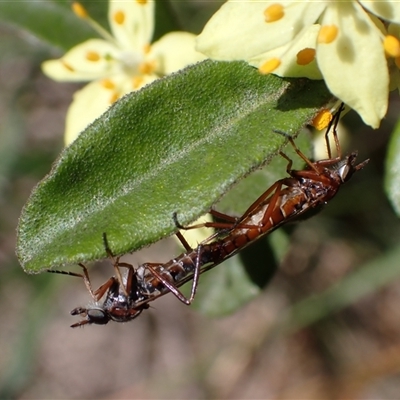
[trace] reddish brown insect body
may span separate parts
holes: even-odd
[[[211,212],[228,223],[207,223],[184,228],[177,223],[178,228],[191,229],[206,226],[222,230],[213,235],[200,244],[196,249],[191,250],[183,238],[178,236],[186,248],[187,252],[165,264],[153,264],[147,263],[140,266],[137,271],[139,284],[142,294],[150,298],[171,291],[182,301],[186,304],[190,304],[194,297],[200,273],[210,269],[236,254],[247,246],[280,226],[324,205],[335,196],[342,184],[349,180],[353,173],[363,168],[369,160],[356,164],[357,152],[353,152],[342,160],[341,150],[337,136],[336,128],[340,114],[340,108],[333,121],[333,136],[335,140],[338,157],[332,158],[328,139],[329,127],[326,134],[326,140],[328,152],[328,159],[315,162],[311,162],[297,147],[291,137],[284,133],[277,132],[287,137],[299,156],[306,162],[307,166],[305,170],[291,170],[292,162],[284,153],[280,154],[288,160],[287,172],[290,177],[279,180],[260,196],[238,220],[229,216],[213,211]],[[193,273],[193,282],[191,294],[188,300],[177,288],[192,278]]]
[[[114,263],[116,277],[111,278],[95,292],[92,291],[86,269],[83,265],[85,275],[70,274],[83,277],[89,291],[97,303],[106,293],[106,299],[101,305],[85,308],[77,308],[72,311],[72,315],[84,315],[85,319],[73,325],[73,327],[88,324],[104,324],[111,320],[122,322],[136,318],[147,306],[149,302],[171,291],[179,299],[186,304],[190,304],[194,298],[200,274],[216,266],[237,253],[247,246],[280,226],[324,205],[335,196],[341,185],[349,179],[353,173],[363,168],[369,160],[356,164],[357,153],[353,152],[342,160],[340,147],[336,132],[336,126],[339,119],[341,108],[333,120],[333,136],[335,140],[338,157],[332,158],[328,140],[329,126],[326,137],[329,158],[312,163],[297,147],[291,137],[284,133],[276,132],[287,137],[299,156],[306,162],[307,166],[304,170],[291,170],[292,162],[284,153],[280,154],[288,160],[287,171],[289,177],[281,179],[274,184],[256,200],[239,219],[212,210],[211,214],[227,222],[211,222],[183,228],[174,216],[177,227],[181,229],[192,229],[205,226],[219,230],[192,250],[179,231],[177,235],[185,248],[186,252],[164,264],[156,263],[144,263],[134,271],[130,264],[120,263],[118,257]],[[193,280],[191,294],[188,299],[177,289],[189,280]],[[120,265],[128,268],[127,278],[123,281],[119,269]],[[106,244],[108,255],[114,257]]]
[[[130,321],[140,315],[143,310],[149,307],[146,302],[139,306],[136,304],[144,299],[141,295],[137,281],[137,276],[133,267],[131,264],[119,262],[120,257],[115,258],[108,245],[105,233],[103,237],[106,251],[109,257],[112,261],[116,276],[110,278],[95,291],[93,291],[87,269],[83,264],[79,264],[83,270],[83,275],[77,273],[54,270],[50,270],[47,272],[57,273],[80,277],[84,280],[85,285],[91,296],[94,301],[94,303],[87,307],[77,307],[71,311],[71,315],[79,315],[85,318],[72,325],[73,328],[89,324],[106,325],[109,321],[124,322]],[[127,275],[123,279],[120,269],[122,266],[128,269]],[[105,296],[103,303],[99,301]]]

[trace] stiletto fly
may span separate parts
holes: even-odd
[[[83,275],[65,272],[60,273],[83,277],[86,286],[96,303],[93,307],[83,308],[79,307],[70,312],[74,315],[82,315],[86,318],[71,327],[89,324],[104,324],[111,320],[123,322],[136,318],[145,309],[149,307],[148,303],[171,291],[180,300],[186,304],[190,304],[195,296],[200,274],[213,268],[234,255],[246,247],[284,224],[297,219],[312,211],[318,210],[334,197],[343,183],[347,182],[354,173],[362,169],[369,160],[356,164],[357,152],[352,152],[343,159],[336,129],[343,106],[341,106],[332,121],[325,136],[328,154],[328,159],[312,162],[297,147],[292,137],[283,132],[275,131],[287,138],[297,153],[306,162],[306,168],[302,170],[292,170],[292,161],[284,153],[280,153],[288,162],[286,170],[289,176],[277,181],[258,198],[239,219],[211,210],[211,214],[224,222],[211,222],[185,227],[179,224],[176,214],[173,216],[177,227],[181,229],[193,229],[203,227],[216,228],[216,232],[193,249],[188,244],[180,232],[175,233],[187,251],[166,263],[144,263],[134,270],[132,265],[119,262],[119,256],[115,260],[104,236],[107,253],[113,261],[116,276],[111,278],[93,293],[86,268],[81,264]],[[190,297],[186,298],[178,288],[184,284],[193,279]],[[338,156],[332,157],[328,137],[331,129]],[[121,277],[120,266],[128,269],[126,278]],[[97,303],[105,294],[106,298],[102,304]]]
[[[155,297],[170,291],[180,300],[186,304],[190,304],[194,298],[200,274],[216,266],[237,253],[252,243],[284,224],[303,216],[313,210],[317,211],[330,201],[337,193],[342,184],[348,181],[354,173],[360,170],[368,163],[368,159],[356,165],[357,152],[353,152],[343,158],[336,128],[343,108],[342,104],[327,130],[325,137],[329,158],[313,162],[306,157],[296,145],[292,137],[283,132],[275,131],[287,138],[297,153],[306,163],[306,168],[302,170],[292,170],[292,161],[284,153],[280,153],[288,162],[286,170],[289,176],[277,181],[254,202],[240,218],[235,218],[212,210],[211,213],[226,222],[211,222],[185,227],[179,224],[175,213],[174,217],[177,227],[181,229],[191,229],[203,227],[211,227],[220,230],[198,245],[196,249],[192,249],[178,232],[178,237],[186,249],[186,252],[164,264],[144,263],[137,270],[137,280],[142,294],[151,300]],[[193,281],[190,297],[186,298],[178,288],[192,278]],[[331,130],[336,146],[337,156],[333,158],[329,142],[329,134]]]
[[[113,264],[115,275],[110,278],[102,285],[97,290],[93,291],[87,268],[83,264],[79,263],[83,270],[83,274],[65,271],[53,270],[49,270],[48,272],[64,274],[82,278],[88,291],[90,293],[94,303],[86,307],[77,307],[71,311],[71,315],[79,315],[85,318],[72,325],[73,328],[89,324],[106,325],[109,321],[124,322],[129,321],[139,316],[143,310],[150,307],[145,301],[139,307],[137,303],[144,300],[139,289],[136,272],[131,264],[120,262],[120,257],[115,258],[109,247],[107,239],[104,233],[103,238],[105,248],[108,255]],[[127,272],[124,278],[121,273],[120,267],[127,267]],[[104,302],[100,300],[105,296]]]

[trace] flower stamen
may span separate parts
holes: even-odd
[[[101,85],[106,89],[110,89],[111,90],[115,89],[115,85],[114,82],[109,79],[104,79],[101,81]]]
[[[277,58],[273,58],[263,63],[259,68],[259,72],[262,74],[268,74],[272,72],[277,69],[280,65],[281,64],[281,60]]]
[[[82,5],[82,4],[78,2],[74,2],[71,6],[73,12],[80,18],[84,19],[88,18],[89,15],[87,11]]]
[[[100,57],[99,53],[98,53],[94,51],[88,51],[85,56],[88,61],[95,62],[99,61],[101,57]]]
[[[319,131],[324,129],[328,126],[331,121],[333,117],[332,112],[327,109],[323,109],[315,116],[311,123],[311,125],[315,127]]]
[[[105,29],[98,23],[90,17],[90,16],[86,9],[78,2],[74,2],[71,6],[73,12],[80,18],[85,19],[92,28],[101,36],[106,40],[112,43],[116,43],[116,42],[113,36]]]
[[[113,16],[114,21],[119,25],[122,25],[124,23],[125,19],[125,14],[124,12],[119,10],[120,11],[115,12],[115,14]]]
[[[316,50],[312,48],[304,48],[298,52],[296,56],[297,64],[300,65],[307,65],[312,62],[315,58]]]
[[[332,42],[336,39],[339,30],[337,26],[333,25],[324,25],[326,26],[321,26],[320,30],[318,34],[317,42],[323,44],[328,44]]]
[[[277,21],[283,18],[285,14],[284,11],[284,7],[280,4],[276,3],[278,4],[273,4],[267,7],[264,11],[265,22],[269,23]]]
[[[384,49],[387,55],[391,57],[396,58],[400,56],[400,44],[399,40],[395,37],[391,35],[387,35],[384,39],[383,44]]]
[[[146,75],[149,74],[151,74],[155,69],[155,63],[154,61],[150,62],[148,61],[140,64],[138,68],[139,72]]]

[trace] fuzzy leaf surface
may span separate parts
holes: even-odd
[[[176,211],[180,223],[186,225],[209,210],[212,205],[237,182],[254,170],[270,162],[286,144],[287,139],[273,130],[280,130],[294,136],[333,98],[322,81],[292,80],[260,75],[257,70],[241,62],[219,62],[205,61],[154,83],[121,99],[99,118],[86,128],[74,143],[63,151],[50,172],[35,188],[22,213],[18,230],[17,254],[26,272],[36,273],[52,267],[104,258],[106,254],[102,241],[102,233],[106,232],[112,251],[116,254],[132,252],[172,234],[176,229],[172,216]]]

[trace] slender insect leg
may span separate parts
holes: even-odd
[[[151,263],[147,263],[143,265],[143,266],[148,269],[153,276],[157,279],[171,292],[181,301],[186,305],[190,305],[190,302],[176,286],[163,277],[160,273],[156,271],[154,267],[161,266],[164,264]]]
[[[193,264],[194,268],[193,282],[191,291],[191,295],[189,299],[184,296],[182,292],[172,283],[168,280],[163,277],[155,268],[159,267],[164,265],[160,263],[147,263],[143,265],[151,274],[154,277],[158,280],[171,292],[181,301],[185,304],[190,305],[193,300],[196,290],[198,283],[200,272],[199,274],[200,265],[199,261],[201,245],[199,245],[197,249],[197,255],[196,262],[197,263]],[[176,235],[188,253],[194,251],[180,232],[176,232]],[[174,213],[173,217],[177,227],[181,227],[177,219],[176,213]]]
[[[245,219],[246,218],[256,210],[258,209],[259,205],[265,201],[277,188],[279,186],[281,186],[280,181],[278,181],[275,183],[262,194],[246,211],[240,219],[241,220]],[[239,221],[239,226],[241,226]]]
[[[261,225],[265,226],[268,222],[270,222],[272,227],[273,221],[271,223],[271,217],[281,193],[281,189],[283,182],[283,180],[279,180],[271,187],[275,190],[268,205],[267,209],[262,219],[262,221]]]
[[[135,269],[134,269],[133,265],[124,262],[120,263],[118,261],[118,267],[124,267],[128,269],[128,273],[126,279],[125,290],[126,288],[127,293],[131,293],[133,285],[136,285],[137,281],[137,277],[135,273]]]
[[[302,158],[307,165],[318,173],[319,172],[312,161],[298,148],[293,139],[292,136],[291,136],[285,132],[278,130],[274,130],[274,132],[279,134],[283,136],[288,139],[288,140],[300,158]]]
[[[107,281],[98,288],[94,293],[94,299],[95,301],[99,301],[110,288],[113,284],[117,281],[115,277],[110,277]]]
[[[179,231],[175,233],[175,234],[187,252],[191,252],[192,250],[191,246],[189,244],[181,233]]]
[[[103,241],[106,252],[108,256],[111,260],[113,264],[114,271],[118,281],[125,295],[129,297],[128,292],[123,282],[123,280],[121,272],[119,266],[123,263],[119,263],[120,257],[115,257],[109,246],[109,245],[106,233],[104,231],[103,236]]]
[[[196,262],[194,265],[194,270],[193,281],[191,290],[191,294],[189,300],[190,304],[193,301],[196,291],[198,284],[200,272],[199,273],[200,267],[200,253],[202,246],[200,243],[197,248],[197,251]],[[193,251],[193,250],[187,242],[181,233],[179,231],[175,234],[181,242],[183,246],[184,246],[187,252],[189,252]],[[210,238],[205,239],[208,241],[209,239]]]
[[[92,288],[91,283],[88,272],[86,266],[81,263],[77,264],[83,269],[83,276],[82,276],[86,287],[87,289],[90,293],[93,299],[95,299],[95,295]]]
[[[72,276],[79,277],[83,279],[84,279],[84,276],[81,274],[69,271],[55,270],[47,270],[46,272],[50,273],[54,273],[59,274]]]
[[[231,216],[224,213],[222,213],[216,210],[211,209],[209,213],[214,217],[218,219],[220,219],[226,222],[230,222],[233,224],[235,224],[239,218]]]
[[[286,172],[290,175],[292,169],[293,161],[293,160],[288,157],[285,153],[281,152],[279,154],[285,159],[288,161],[287,167],[286,168]]]
[[[173,219],[175,224],[178,229],[184,230],[188,230],[201,228],[206,227],[206,228],[225,229],[230,229],[234,227],[236,222],[237,222],[237,218],[224,214],[214,210],[210,210],[210,214],[227,222],[206,222],[188,226],[184,226],[180,224],[177,218],[177,214],[175,211],[173,214]]]
[[[93,291],[87,268],[83,264],[79,263],[78,265],[83,269],[83,278],[85,285],[87,289],[90,293],[92,297],[95,301],[99,301],[114,282],[115,278],[111,277],[102,285],[95,291]]]
[[[217,238],[224,234],[225,231],[217,231],[205,239],[201,241],[199,245],[202,245],[210,243],[213,239]],[[181,236],[186,243],[188,247],[187,247],[182,243],[184,246],[187,252],[187,253],[191,253],[193,250],[183,237],[183,235],[179,232],[174,233],[178,236],[179,240],[181,240],[179,236]],[[233,225],[233,227],[237,227],[237,225]],[[251,226],[248,228],[252,228],[255,226]]]
[[[115,261],[114,268],[116,272],[118,282],[120,283],[120,288],[121,286],[123,290],[125,295],[129,297],[129,295],[131,292],[133,285],[137,283],[137,277],[133,265],[125,262],[119,262],[120,257],[116,257],[118,258]],[[122,276],[120,267],[124,267],[128,269],[128,274],[127,274],[125,283],[124,284]]]
[[[189,303],[187,304],[191,304],[195,296],[198,285],[200,273],[201,263],[201,253],[203,246],[199,244],[196,251],[197,255],[196,256],[196,261],[194,271],[193,280],[191,289],[191,293],[189,299]]]
[[[335,114],[326,131],[325,136],[325,140],[328,153],[328,158],[330,159],[332,158],[330,145],[329,138],[329,134],[332,129],[333,138],[334,138],[337,155],[336,159],[341,160],[342,156],[341,148],[337,133],[337,128],[340,118],[340,116],[344,109],[344,103],[341,103],[340,107],[339,108]]]
[[[265,227],[268,223],[274,211],[279,198],[282,194],[282,189],[281,191],[283,185],[289,187],[293,186],[294,182],[292,178],[284,178],[277,181],[258,199],[251,205],[248,211],[243,215],[242,219],[247,217],[255,210],[259,207],[259,205],[269,197],[269,201],[262,220],[259,225]],[[240,222],[237,227],[241,227]]]
[[[54,273],[66,275],[78,277],[82,278],[87,289],[91,295],[94,300],[96,300],[96,297],[92,288],[87,268],[81,263],[77,264],[83,269],[83,274],[81,274],[69,271],[53,270],[47,270],[47,272],[52,273]]]
[[[210,236],[201,242],[198,246],[199,246],[209,243],[214,239],[224,235],[225,231],[228,231],[235,228],[242,229],[249,229],[258,228],[255,225],[241,224],[240,221],[243,217],[239,218],[233,217],[211,209],[210,214],[215,216],[225,218],[225,220],[229,220],[232,221],[228,223],[212,222],[207,222],[186,227],[183,226],[178,222],[176,213],[173,214],[173,218],[176,225],[179,229],[183,229],[185,230],[197,228],[208,227],[216,229],[219,229],[219,231],[215,232]],[[180,232],[175,233],[185,248],[187,252],[191,252],[193,250],[184,238]],[[196,268],[196,265],[193,266]],[[200,248],[198,247],[198,251]]]

